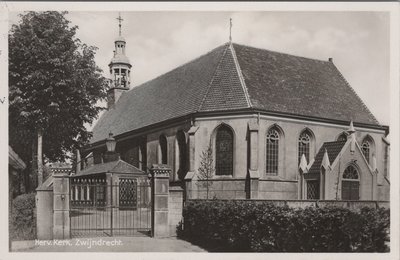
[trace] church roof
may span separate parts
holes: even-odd
[[[91,143],[105,139],[110,131],[116,136],[170,119],[177,118],[199,112],[208,112],[250,109],[316,118],[328,119],[359,123],[378,126],[378,122],[331,61],[324,61],[300,57],[242,45],[227,43],[198,58],[191,61],[173,70],[134,88],[121,96],[113,109],[105,112],[94,127]]]
[[[329,159],[329,162],[332,164],[335,160],[343,148],[347,141],[334,141],[332,142],[325,142],[320,149],[315,158],[314,162],[310,168],[310,169],[307,174],[317,173],[319,174],[325,151],[326,148]]]

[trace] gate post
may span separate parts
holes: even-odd
[[[169,186],[169,176],[172,170],[166,165],[162,165],[153,164],[152,168],[150,169],[152,177],[152,226],[152,237],[165,237],[169,236],[168,208]]]
[[[53,192],[54,196],[53,203],[53,239],[70,239],[70,219],[69,212],[70,208],[69,201],[70,203],[69,190],[69,176],[65,174],[53,174]]]

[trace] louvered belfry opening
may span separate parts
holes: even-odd
[[[233,175],[233,133],[231,129],[224,125],[217,130],[216,139],[216,175]]]

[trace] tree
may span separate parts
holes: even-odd
[[[211,145],[209,145],[207,149],[203,151],[201,157],[200,166],[198,169],[198,179],[202,181],[196,183],[200,187],[206,188],[206,199],[209,199],[209,190],[213,183],[212,179],[214,175],[215,171],[215,169],[213,163],[213,157]]]
[[[98,102],[106,97],[107,81],[102,75],[102,71],[95,65],[94,58],[96,48],[82,43],[75,36],[78,26],[70,26],[70,22],[65,18],[66,12],[27,12],[21,16],[21,23],[13,25],[9,33],[9,126],[10,144],[23,159],[27,161],[30,169],[35,168],[35,161],[41,161],[42,156],[34,157],[41,148],[39,144],[43,135],[43,157],[48,160],[55,161],[61,161],[69,158],[71,152],[83,145],[90,139],[91,135],[85,128],[85,124],[91,124],[102,108]]]

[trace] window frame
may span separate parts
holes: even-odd
[[[266,176],[281,176],[283,173],[284,155],[285,157],[284,150],[284,134],[281,128],[276,124],[275,124],[268,128],[264,137],[264,150],[265,148],[264,160],[265,166],[264,164],[264,169]],[[276,163],[276,168],[277,168],[276,172],[271,172],[269,166],[268,159],[269,155],[268,140],[268,136],[270,132],[271,131],[275,131],[278,135],[278,142],[277,155],[275,156],[277,160]]]
[[[349,164],[341,174],[341,199],[344,200],[360,200],[361,196],[361,181],[360,172],[359,168],[355,165],[353,164]],[[349,193],[350,199],[344,198],[343,199],[344,191],[344,183],[349,183],[350,185],[350,195]],[[356,199],[352,198],[351,187],[353,183],[357,183],[358,196]],[[357,173],[357,178],[351,178],[345,177],[346,171],[351,168],[355,171],[356,175]]]
[[[214,136],[214,143],[213,147],[214,153],[214,157],[213,155],[215,162],[214,161],[215,170],[215,176],[219,177],[228,176],[234,176],[234,171],[235,151],[235,134],[233,130],[229,125],[225,124],[221,124],[215,129]],[[221,158],[221,152],[219,152],[218,145],[218,136],[219,132],[224,129],[226,129],[230,133],[232,140],[230,147],[231,145],[231,170],[229,174],[218,174],[220,173],[220,169],[218,165],[219,161]]]

